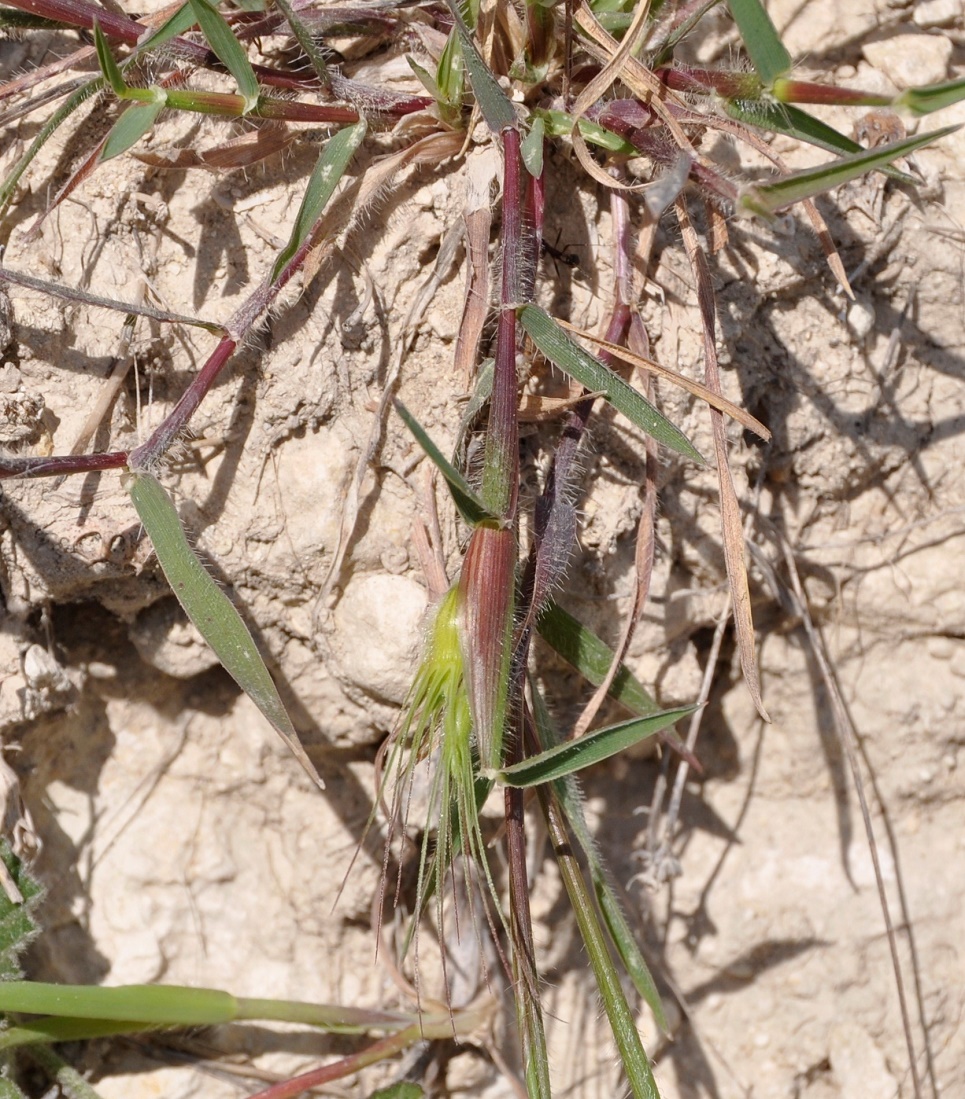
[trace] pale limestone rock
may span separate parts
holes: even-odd
[[[342,673],[347,680],[371,694],[400,704],[405,696],[416,664],[421,621],[426,609],[426,591],[412,579],[402,576],[372,574],[350,583],[335,612],[336,637],[334,647]]]
[[[829,1055],[833,1073],[840,1088],[841,1099],[869,1099],[873,1096],[885,1098],[898,1095],[898,1085],[886,1064],[883,1054],[866,1030],[854,1022],[847,1021],[839,1024],[830,1032]]]
[[[924,29],[936,27],[952,27],[961,24],[965,16],[965,3],[961,0],[922,0],[914,7],[913,18],[915,24]]]
[[[947,71],[953,45],[946,37],[926,34],[903,34],[865,44],[862,48],[863,55],[870,64],[882,71],[901,89],[940,82],[947,79]]]

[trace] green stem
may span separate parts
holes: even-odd
[[[607,1017],[623,1063],[634,1099],[659,1099],[659,1094],[649,1061],[639,1036],[634,1018],[627,1001],[589,893],[579,868],[565,827],[563,814],[557,797],[551,786],[539,786],[538,792],[562,879],[575,914],[580,932],[595,975]]]

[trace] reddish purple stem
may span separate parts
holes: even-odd
[[[0,479],[11,478],[28,478],[92,472],[121,468],[127,465],[129,456],[125,450],[103,454],[85,455],[68,455],[44,457],[33,456],[20,458],[0,455]]]
[[[237,342],[229,337],[223,337],[214,351],[172,411],[145,443],[130,452],[128,464],[132,470],[151,468],[186,425],[235,349]]]
[[[515,517],[518,488],[518,386],[516,364],[516,311],[520,298],[519,263],[522,243],[520,134],[514,128],[502,132],[504,159],[502,210],[502,278],[493,385],[483,473],[482,498],[486,508],[510,524]]]
[[[107,39],[134,47],[142,37],[151,33],[151,28],[128,17],[82,0],[10,0],[11,6],[36,15],[90,30],[97,23]],[[395,94],[361,85],[332,73],[331,90],[336,96],[366,103],[368,109],[399,116],[425,109],[432,103],[430,97]],[[301,91],[321,88],[317,76],[294,76],[259,65],[252,65],[253,70],[260,84]],[[177,36],[164,47],[199,65],[224,69],[213,53],[205,46]],[[354,112],[350,121],[357,121],[358,115]]]

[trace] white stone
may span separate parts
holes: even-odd
[[[343,673],[347,679],[369,693],[392,702],[401,703],[407,692],[416,664],[421,633],[420,625],[427,605],[426,592],[414,580],[403,576],[372,574],[350,583],[335,612],[337,638],[335,647]]]
[[[915,6],[913,16],[915,24],[923,28],[956,26],[965,18],[965,3],[961,0],[921,0]]]
[[[852,302],[847,314],[847,325],[855,337],[858,343],[863,343],[873,330],[875,323],[875,312],[871,303],[863,299]]]
[[[882,71],[901,89],[941,82],[947,79],[947,71],[953,45],[947,37],[927,34],[902,34],[893,37],[865,44],[862,49],[863,57],[874,67]]]

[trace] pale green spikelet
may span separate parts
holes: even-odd
[[[443,917],[442,905],[454,859],[462,855],[474,861],[486,882],[493,909],[486,905],[487,918],[499,913],[498,899],[487,862],[477,812],[488,788],[477,785],[478,757],[466,681],[461,634],[463,626],[462,595],[457,585],[442,598],[427,639],[424,655],[407,700],[404,716],[391,745],[386,777],[393,785],[390,814],[392,828],[406,822],[416,768],[424,762],[430,771],[424,835],[419,861],[414,926],[433,896],[436,900],[440,925]]]

